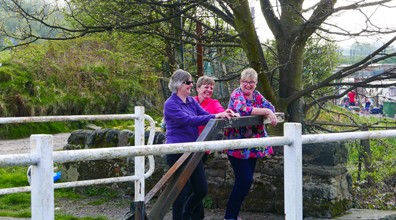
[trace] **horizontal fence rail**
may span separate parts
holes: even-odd
[[[31,139],[33,152],[24,154],[0,155],[0,166],[33,165],[39,167],[43,160],[47,160],[48,169],[45,178],[50,189],[45,189],[52,192],[52,194],[33,189],[41,186],[39,177],[32,172],[32,186],[4,189],[0,189],[0,195],[5,194],[32,191],[32,216],[33,220],[44,219],[53,219],[54,211],[53,202],[53,189],[114,182],[135,181],[135,191],[142,192],[135,197],[135,201],[144,201],[144,179],[151,175],[154,170],[153,166],[144,174],[144,156],[149,155],[150,164],[155,164],[152,155],[160,155],[178,153],[212,151],[221,151],[227,149],[249,148],[260,146],[284,146],[285,215],[287,220],[299,220],[303,218],[302,211],[302,144],[341,141],[361,139],[386,138],[396,137],[396,130],[370,131],[307,135],[302,135],[301,123],[284,123],[284,136],[278,137],[256,138],[250,139],[211,141],[171,144],[153,145],[155,125],[150,116],[144,116],[144,108],[135,107],[137,114],[96,116],[73,116],[68,120],[66,116],[57,116],[22,118],[9,118],[9,120],[0,117],[0,123],[15,123],[38,122],[81,120],[98,120],[135,119],[135,129],[141,129],[136,132],[135,141],[135,146],[125,146],[108,148],[60,151],[52,152],[52,135],[33,135]],[[53,175],[52,163],[59,163],[118,158],[121,157],[135,157],[135,172],[134,176],[72,182],[53,184]],[[144,146],[144,127],[143,118],[150,120],[150,135],[148,145]],[[42,145],[51,149],[50,155],[44,156],[35,150]],[[49,205],[42,201],[38,201],[33,198],[41,198],[37,193],[47,194],[46,196],[52,197],[49,201]]]
[[[306,135],[302,135],[302,144],[316,143],[333,142],[340,141],[344,141],[360,139],[368,139],[383,138],[387,138],[396,137],[396,130],[380,130],[376,131],[360,131],[352,132],[336,133],[326,134]]]
[[[292,139],[287,137],[271,137],[269,138],[258,138],[233,140],[217,141],[195,142],[172,144],[144,145],[146,146],[128,146],[114,147],[95,149],[70,150],[66,151],[57,151],[53,152],[54,162],[64,163],[69,162],[86,161],[108,159],[113,159],[123,157],[154,155],[172,154],[188,152],[200,152],[208,150],[215,151],[220,151],[226,149],[250,148],[254,146],[267,146],[265,145],[277,146],[288,145],[292,143]],[[15,165],[28,165],[33,164],[28,160],[21,161],[32,156],[35,158],[32,154],[13,154],[11,155],[0,155],[0,167]],[[18,160],[16,161],[10,161],[12,160]]]
[[[0,124],[22,123],[44,122],[57,122],[78,121],[82,121],[87,120],[85,121],[100,120],[126,120],[137,119],[139,115],[135,114],[111,114],[107,115],[79,115],[57,116],[44,116],[22,117],[12,117],[0,118]]]

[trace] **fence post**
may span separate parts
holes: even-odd
[[[292,145],[284,145],[284,189],[285,211],[285,220],[299,220],[303,219],[302,206],[303,208],[302,199],[302,128],[300,123],[285,123],[284,128],[284,136],[292,138]]]
[[[54,191],[53,168],[53,139],[52,135],[31,135],[30,140],[31,149],[31,153],[39,156],[39,160],[38,164],[32,165],[31,172],[31,204],[32,220],[43,220],[41,219],[54,220]]]
[[[135,158],[135,174],[138,178],[135,182],[135,210],[135,220],[145,220],[145,203],[144,205],[145,197],[144,199],[145,193],[145,180],[144,176],[145,166],[145,156],[139,156]],[[145,132],[144,121],[145,112],[143,106],[135,106],[135,113],[138,117],[135,120],[135,146],[139,146],[144,145]]]

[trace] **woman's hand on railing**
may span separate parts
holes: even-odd
[[[223,112],[219,113],[215,115],[215,118],[222,118],[231,119],[232,117],[236,117],[234,111],[230,109],[227,109]]]
[[[276,116],[273,112],[269,110],[269,113],[265,116],[270,120],[271,124],[271,125],[276,126],[278,124],[278,120]]]

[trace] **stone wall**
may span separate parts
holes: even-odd
[[[351,207],[351,177],[347,171],[345,164],[347,159],[347,151],[343,143],[335,143],[303,145],[303,205],[304,216],[319,217],[333,217],[341,214]],[[249,211],[284,213],[283,162],[282,149],[277,147],[277,153],[270,158],[260,159],[257,164],[253,185],[250,192],[244,202],[242,209]],[[133,175],[133,158],[123,158],[114,160],[66,163],[62,166],[64,181],[71,181],[112,177],[126,175]],[[212,153],[206,162],[206,171],[209,188],[208,197],[212,207],[224,209],[233,184],[233,172],[226,155],[219,152]],[[72,133],[64,150],[133,145],[134,141],[133,131],[104,129],[102,130],[80,130]],[[168,167],[163,156],[155,156],[156,169],[153,175],[146,180],[146,194],[163,175],[167,171]],[[112,188],[117,188],[127,195],[133,195],[133,183],[111,184]],[[164,143],[165,139],[163,134],[159,132],[155,136],[155,144]],[[146,141],[149,135],[146,134]]]
[[[331,142],[333,143],[311,144],[303,145],[303,180],[304,184],[303,189],[303,209],[304,215],[308,216],[331,217],[339,215],[351,208],[352,202],[352,197],[351,193],[352,181],[351,176],[348,172],[346,165],[348,153],[344,143],[340,142]]]
[[[62,179],[65,181],[75,181],[95,179],[123,176],[129,175],[129,173],[133,172],[133,166],[131,166],[129,158],[122,158],[118,159],[106,160],[84,161],[66,163],[62,164],[61,170],[62,172]],[[68,144],[63,147],[63,150],[88,149],[121,146],[128,146],[134,143],[134,134],[129,130],[98,129],[96,130],[79,130],[72,132],[68,140]],[[133,183],[111,184],[113,188],[125,189],[129,194],[133,189]]]

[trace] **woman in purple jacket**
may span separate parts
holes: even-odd
[[[164,118],[166,126],[166,143],[174,143],[195,142],[198,137],[198,126],[206,124],[210,119],[217,118],[232,118],[233,112],[229,110],[216,114],[210,114],[203,109],[200,105],[190,94],[193,87],[192,75],[188,72],[180,69],[175,71],[171,77],[168,87],[172,91],[172,95],[168,98],[164,104]],[[200,205],[208,190],[206,178],[202,161],[201,160],[192,174],[188,182],[174,202],[172,210],[173,220],[182,220],[199,219],[201,220],[205,217],[195,208]],[[170,154],[166,156],[168,165],[171,166],[177,161],[182,154]]]

